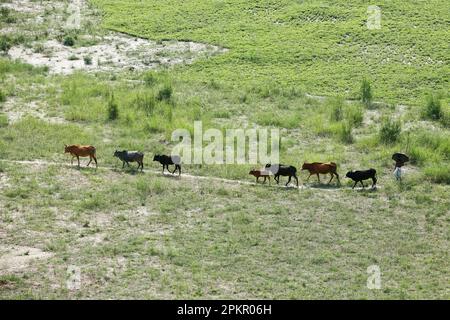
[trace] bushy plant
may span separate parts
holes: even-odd
[[[423,117],[428,119],[435,120],[439,120],[443,117],[443,113],[440,100],[440,96],[432,94],[429,94],[426,99],[426,102],[423,111]]]
[[[361,96],[361,100],[366,107],[370,107],[373,98],[371,86],[370,82],[366,79],[364,78],[361,85],[360,92]]]
[[[385,118],[382,123],[379,133],[379,136],[380,142],[387,144],[391,144],[397,142],[399,139],[401,134],[402,126],[400,121],[389,118]]]
[[[173,91],[172,86],[169,82],[166,82],[163,86],[158,92],[157,99],[160,101],[166,100],[167,101],[171,99]]]
[[[63,45],[68,46],[73,46],[75,45],[75,41],[73,37],[69,36],[65,36],[67,37],[64,37],[63,41]]]
[[[115,101],[113,93],[108,103],[107,114],[108,112],[108,119],[110,120],[114,120],[118,119],[119,115],[119,111],[117,103]]]
[[[85,65],[92,65],[92,57],[90,56],[84,56],[83,60],[84,60]]]
[[[12,42],[10,38],[4,35],[0,36],[0,51],[4,53],[8,53],[8,52],[12,45]]]

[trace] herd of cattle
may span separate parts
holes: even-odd
[[[263,184],[268,178],[269,182],[272,176],[278,185],[280,176],[285,176],[289,178],[286,184],[287,187],[294,177],[298,188],[297,168],[293,166],[288,166],[281,164],[266,164],[264,168],[260,169],[253,169],[248,173],[256,178],[257,184],[260,177],[264,178]],[[328,182],[329,185],[335,176],[337,181],[340,186],[340,180],[337,171],[337,164],[333,162],[323,163],[318,162],[310,163],[305,162],[302,166],[302,170],[308,171],[309,175],[306,181],[307,183],[312,175],[317,175],[318,182],[320,183],[320,174],[330,174],[331,178]],[[69,153],[72,157],[70,162],[73,166],[73,160],[76,156],[78,163],[78,168],[80,165],[79,157],[90,157],[87,167],[93,160],[97,168],[96,148],[93,146],[73,145],[65,146],[65,153]],[[363,181],[370,179],[372,180],[372,188],[375,188],[377,181],[377,175],[376,170],[371,168],[367,170],[350,171],[346,173],[346,177],[349,178],[355,182],[352,189],[356,186],[358,182],[365,188]],[[137,169],[142,171],[144,167],[143,161],[144,153],[137,151],[129,151],[125,150],[121,151],[116,150],[113,155],[123,162],[122,169],[125,165],[130,166],[129,162],[137,162],[138,165]],[[166,168],[172,175],[178,170],[178,175],[181,175],[181,158],[178,156],[155,155],[153,161],[159,162],[163,167],[163,175]],[[395,162],[394,174],[398,180],[401,180],[401,168],[410,159],[405,155],[400,153],[396,153],[391,157]],[[175,167],[171,173],[169,169],[169,165],[174,165]]]

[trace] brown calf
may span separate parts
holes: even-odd
[[[270,185],[271,177],[270,179],[271,172],[266,170],[262,170],[252,169],[249,173],[249,174],[254,176],[256,177],[256,181],[258,184],[260,176],[264,178],[263,184],[264,182],[265,184],[267,177]]]
[[[90,159],[87,165],[88,167],[92,160],[94,160],[96,167],[98,166],[96,156],[96,148],[93,146],[87,145],[89,146],[75,145],[68,145],[70,146],[65,145],[65,153],[70,153],[72,156],[71,163],[73,166],[73,158],[76,157],[78,161],[78,167],[80,167],[80,162],[79,158],[82,157],[89,157]]]
[[[308,181],[311,175],[316,174],[318,179],[319,184],[320,183],[320,179],[319,174],[330,174],[331,178],[328,183],[329,184],[336,175],[339,185],[340,183],[339,176],[336,171],[337,170],[337,166],[335,162],[323,163],[316,162],[312,163],[304,163],[301,170],[305,170],[309,171],[310,175],[308,176],[307,181]]]

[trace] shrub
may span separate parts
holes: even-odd
[[[68,46],[74,46],[75,42],[74,38],[70,36],[66,36],[63,40],[63,45]]]
[[[166,100],[166,101],[171,99],[172,94],[173,90],[171,84],[167,82],[166,82],[163,87],[159,90],[157,97],[158,100],[161,101]]]
[[[341,142],[346,143],[348,144],[353,143],[354,139],[352,133],[352,127],[351,123],[345,122],[343,123],[342,123],[338,131],[338,136]]]
[[[426,99],[426,103],[423,112],[423,117],[428,119],[435,120],[439,120],[443,117],[443,112],[441,107],[440,96],[431,94],[429,95],[428,95]]]
[[[84,56],[83,60],[84,60],[85,65],[92,65],[92,57],[88,56]]]
[[[111,120],[116,120],[119,116],[119,112],[117,103],[115,101],[113,93],[108,103],[108,110],[107,108],[108,115],[108,119]]]
[[[4,35],[3,35],[1,36],[0,37],[0,51],[4,53],[8,53],[8,52],[12,45],[11,44],[12,42],[10,38]]]
[[[389,119],[391,118],[387,118],[385,119],[384,119],[379,132],[379,137],[380,141],[387,144],[391,144],[396,142],[399,140],[402,128],[401,126],[401,122],[397,120]]]
[[[331,101],[331,121],[338,122],[344,119],[344,115],[343,100],[339,98],[336,98]]]
[[[371,86],[370,82],[366,79],[363,79],[361,86],[360,92],[361,96],[361,101],[363,102],[366,107],[370,107],[370,106],[372,102],[372,93]]]
[[[6,100],[6,95],[1,89],[0,92],[0,103],[3,102],[7,101]]]
[[[349,123],[353,126],[358,127],[362,124],[363,120],[363,111],[361,106],[357,106],[355,105],[353,106],[349,106],[347,110],[346,111],[345,117]]]

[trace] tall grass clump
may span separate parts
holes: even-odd
[[[0,52],[3,52],[4,54],[8,53],[8,52],[12,45],[12,40],[8,37],[4,35],[1,35],[0,38]]]
[[[135,105],[137,109],[142,110],[147,116],[153,114],[154,111],[156,106],[156,99],[153,93],[138,93],[134,101],[134,105]]]
[[[71,47],[75,45],[75,41],[73,37],[69,36],[65,36],[67,37],[64,37],[63,41],[62,41],[64,46],[69,46]]]
[[[372,92],[371,86],[370,82],[366,79],[364,78],[362,81],[360,90],[361,100],[364,105],[369,108],[371,105],[373,97]]]
[[[157,97],[158,101],[168,101],[171,99],[173,91],[172,85],[168,82],[165,82],[163,86],[158,92]]]
[[[0,103],[3,102],[7,101],[6,100],[6,95],[0,88]]]
[[[364,115],[363,112],[363,108],[359,105],[349,105],[345,112],[345,117],[349,124],[355,127],[358,127],[362,125]]]
[[[338,136],[340,141],[347,144],[350,144],[354,142],[354,138],[352,132],[352,125],[350,122],[346,121],[342,123],[338,130]]]
[[[381,126],[379,133],[379,138],[380,142],[387,144],[392,144],[398,141],[400,137],[402,128],[401,122],[399,120],[395,120],[390,118],[385,118],[382,123]]]
[[[441,96],[434,94],[429,94],[426,98],[426,102],[422,112],[423,119],[424,118],[432,120],[439,120],[443,117],[443,113],[440,100]]]
[[[111,94],[111,96],[109,100],[108,105],[107,112],[109,121],[110,120],[114,120],[118,119],[119,115],[119,110],[118,105],[115,100],[114,95],[115,94]]]
[[[330,120],[334,122],[338,122],[343,120],[344,116],[344,108],[343,106],[344,102],[342,98],[333,98],[330,102],[331,109],[331,113]]]

